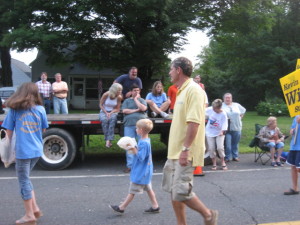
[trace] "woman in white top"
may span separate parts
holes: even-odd
[[[229,129],[226,133],[225,140],[226,138],[225,153],[225,161],[228,161],[227,162],[232,158],[233,161],[239,161],[238,149],[238,145],[240,140],[242,127],[242,120],[241,120],[244,115],[246,111],[246,109],[238,103],[234,102],[232,102],[232,94],[230,93],[225,93],[223,99],[224,97],[224,101],[222,107],[222,108],[226,113],[229,120],[230,120],[229,125]]]
[[[99,105],[101,110],[100,111],[99,117],[101,122],[102,128],[105,138],[106,143],[106,147],[110,148],[112,144],[111,141],[114,140],[114,130],[117,119],[117,114],[119,113],[122,99],[122,85],[118,83],[114,83],[109,89],[109,91],[105,92],[102,96],[100,100],[100,104]]]
[[[213,164],[212,170],[216,170],[217,168],[216,161],[216,149],[218,152],[219,156],[221,160],[222,169],[227,171],[227,167],[224,159],[225,155],[224,150],[224,145],[225,133],[227,129],[228,125],[228,122],[226,113],[222,111],[221,106],[222,108],[222,101],[221,99],[217,99],[212,102],[212,107],[208,107],[206,110],[206,115],[208,119],[206,127],[206,137],[208,148]]]

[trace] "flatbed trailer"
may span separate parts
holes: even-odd
[[[84,158],[85,152],[85,141],[84,137],[87,135],[98,135],[103,134],[101,123],[99,120],[99,114],[48,114],[47,116],[49,127],[43,135],[43,155],[39,161],[38,164],[45,169],[50,170],[59,170],[64,169],[71,165],[77,155],[81,154],[82,158]],[[172,121],[171,119],[155,118],[149,118],[154,122],[154,127],[150,134],[160,134],[160,138],[163,143],[167,144],[169,135],[170,126]],[[120,136],[124,136],[124,128],[122,119],[118,119],[115,128],[115,134],[119,134]],[[6,115],[0,115],[0,127],[1,125]],[[101,147],[105,148],[105,146],[98,146]]]

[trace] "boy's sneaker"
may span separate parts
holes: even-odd
[[[114,205],[110,205],[108,206],[116,212],[122,214],[124,213],[124,210],[122,210],[118,207],[120,206]]]
[[[153,112],[151,112],[151,117],[153,118],[157,117],[157,113]]]
[[[143,212],[148,213],[159,213],[160,211],[160,207],[158,207],[155,209],[154,209],[151,207]]]
[[[165,113],[166,112],[162,112],[160,113],[161,117],[165,118],[169,117],[169,114]]]

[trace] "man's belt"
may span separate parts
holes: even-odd
[[[50,100],[50,97],[45,97],[42,99],[46,100]]]
[[[61,99],[65,99],[65,97],[61,98],[63,97],[59,97],[55,96],[57,98]]]

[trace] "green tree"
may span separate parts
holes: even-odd
[[[235,1],[218,19],[213,30],[211,32],[213,38],[209,46],[200,56],[202,62],[198,72],[202,73],[205,82],[207,87],[208,94],[211,99],[220,98],[225,92],[229,92],[233,93],[235,100],[240,102],[250,108],[252,108],[261,100],[266,100],[270,98],[278,97],[282,98],[282,94],[279,81],[278,79],[294,70],[297,56],[299,52],[299,32],[300,28],[299,24],[299,2],[291,1],[268,1],[251,0],[247,1]]]
[[[1,79],[2,85],[7,86],[13,86],[12,76],[11,63],[11,58],[10,51],[14,44],[27,37],[21,34],[13,41],[5,41],[9,35],[15,31],[23,30],[24,33],[29,32],[33,24],[34,15],[33,12],[37,9],[38,5],[36,0],[8,1],[4,0],[0,0],[0,55],[2,68],[1,75]],[[19,50],[29,49],[35,46],[20,46]]]
[[[165,66],[168,61],[168,53],[178,51],[185,42],[185,35],[191,27],[200,29],[204,28],[209,24],[204,22],[209,17],[211,1],[205,0],[116,0],[85,0],[37,1],[32,0],[35,4],[34,17],[30,27],[20,26],[5,35],[2,42],[14,48],[21,50],[32,47],[36,47],[49,55],[49,63],[69,63],[75,61],[79,61],[93,68],[100,69],[104,67],[110,67],[127,71],[128,67],[134,65],[139,68],[141,77],[146,81],[154,76],[162,78],[165,74]]]

